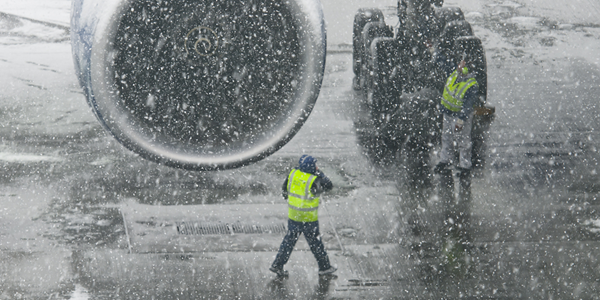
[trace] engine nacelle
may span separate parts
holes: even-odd
[[[88,102],[101,124],[124,146],[145,158],[169,166],[193,170],[210,170],[236,168],[265,158],[284,146],[296,134],[308,117],[318,97],[324,72],[326,48],[325,30],[321,5],[318,0],[247,0],[233,1],[211,0],[74,0],[71,20],[72,48],[78,78]]]

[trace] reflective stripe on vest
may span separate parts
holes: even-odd
[[[464,97],[468,89],[475,85],[477,85],[477,81],[473,77],[469,77],[466,81],[456,83],[456,79],[458,78],[458,71],[455,70],[450,76],[447,80],[444,89],[443,96],[441,102],[447,109],[453,112],[458,112],[462,110]]]
[[[301,170],[293,169],[288,176],[288,184],[287,188],[288,194],[288,215],[290,219],[300,222],[313,222],[318,220],[318,214],[319,198],[314,196],[310,191],[310,188],[316,179],[317,177],[311,174],[300,171]]]

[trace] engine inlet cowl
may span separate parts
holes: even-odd
[[[320,3],[316,0],[178,1],[150,0],[74,0],[71,21],[72,45],[77,73],[88,102],[101,124],[124,146],[145,158],[169,166],[193,170],[210,170],[236,168],[265,158],[285,145],[297,132],[310,114],[319,93],[324,71],[326,45],[323,17]]]

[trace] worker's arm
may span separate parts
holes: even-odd
[[[311,187],[311,193],[315,196],[327,191],[331,190],[333,187],[333,185],[331,181],[325,174],[318,170],[315,174],[317,177]]]
[[[455,131],[462,131],[464,124],[464,122],[469,115],[473,113],[473,106],[475,101],[479,94],[477,85],[472,86],[474,87],[469,88],[465,95],[462,109],[459,113],[458,118],[459,118],[455,124]]]
[[[288,192],[287,188],[288,182],[288,178],[286,178],[283,184],[282,189],[282,194],[283,198],[287,200],[288,198]]]
[[[479,94],[478,85],[475,85],[470,88],[469,88],[465,94],[463,105],[463,107],[459,114],[459,119],[464,120],[462,121],[466,120],[467,116],[473,113],[473,107],[476,101]]]

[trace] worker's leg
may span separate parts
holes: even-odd
[[[329,269],[331,267],[329,259],[323,244],[321,240],[318,221],[313,222],[309,222],[304,224],[304,228],[303,232],[312,252],[316,259],[318,263],[319,269],[321,271]]]
[[[464,122],[463,129],[457,133],[457,141],[459,149],[460,154],[459,163],[459,167],[465,169],[471,169],[472,163],[471,159],[472,153],[472,142],[471,135],[473,118],[473,114],[469,114]]]
[[[277,255],[274,262],[273,261],[272,267],[276,269],[282,269],[289,259],[290,256],[301,232],[302,223],[298,222],[288,219],[288,230],[281,244]]]
[[[444,113],[443,116],[443,124],[441,140],[442,144],[442,148],[440,154],[440,163],[444,163],[448,164],[452,163],[453,159],[454,147],[453,135],[456,118]]]
[[[459,196],[456,207],[456,213],[455,225],[457,228],[457,232],[462,241],[470,241],[470,221],[471,193],[471,184],[472,150],[472,143],[471,134],[472,128],[473,116],[471,113],[465,121],[463,129],[457,138],[460,154],[460,159],[459,163],[460,171],[458,175],[460,184],[459,189]]]

